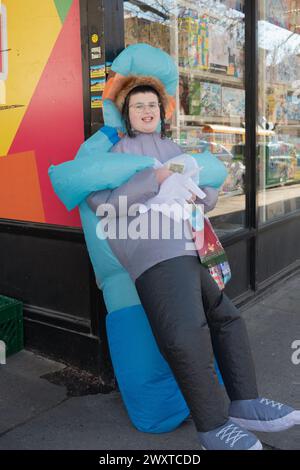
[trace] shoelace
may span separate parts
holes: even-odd
[[[280,410],[282,407],[284,405],[278,402],[275,402],[275,401],[264,398],[263,397],[260,401],[261,404],[264,404],[268,406],[270,405],[271,406],[274,408],[276,408],[276,407]]]
[[[233,424],[231,424],[226,426],[222,429],[216,434],[216,437],[219,437],[221,441],[222,440],[226,438],[225,442],[226,444],[230,443],[230,447],[232,448],[238,440],[244,437],[246,437],[249,435],[242,431],[237,427]],[[229,442],[232,441],[231,443]]]

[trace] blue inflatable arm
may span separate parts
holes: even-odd
[[[74,160],[68,161],[58,165],[51,165],[48,172],[53,187],[56,194],[64,204],[68,210],[72,210],[82,202],[93,191],[108,189],[115,189],[125,182],[137,172],[154,165],[154,159],[150,157],[120,153],[111,153],[107,150],[111,149],[112,143],[107,137],[107,135],[103,128],[82,144]]]
[[[56,194],[64,204],[68,210],[72,210],[83,202],[89,194],[95,191],[107,189],[115,189],[127,181],[137,172],[153,166],[154,164],[154,158],[148,156],[109,152],[114,143],[118,142],[119,138],[115,129],[111,127],[105,126],[82,144],[74,160],[68,161],[58,165],[51,165],[49,169],[49,175],[53,187]],[[193,155],[201,169],[200,173],[199,182],[199,186],[209,186],[215,188],[219,188],[223,183],[227,176],[227,172],[223,163],[207,151],[202,153]]]
[[[88,155],[86,159],[79,159],[66,162],[56,166],[52,165],[49,169],[49,175],[55,192],[59,198],[64,204],[68,210],[72,210],[82,202],[88,195],[94,191],[108,189],[115,189],[124,183],[138,171],[151,167],[154,163],[154,159],[149,157],[120,153],[101,152],[100,154],[96,154]]]
[[[114,60],[111,69],[117,73],[126,76],[134,73],[134,75],[153,76],[159,79],[164,85],[168,94],[175,95],[178,82],[178,70],[177,66],[169,54],[162,50],[157,48],[151,47],[148,44],[142,43],[131,45],[123,50]]]
[[[207,150],[201,153],[191,155],[196,159],[198,165],[201,169],[200,170],[198,185],[201,187],[207,186],[212,187],[216,189],[220,188],[224,182],[227,176],[227,170],[224,164],[215,156]]]

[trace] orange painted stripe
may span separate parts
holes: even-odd
[[[45,222],[45,218],[36,163],[35,155],[34,151],[31,151],[7,155],[9,156],[0,158],[0,218],[31,221],[36,222]]]

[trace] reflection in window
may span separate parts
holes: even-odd
[[[169,136],[190,153],[199,152],[213,155],[223,161],[228,171],[228,176],[221,190],[217,207],[211,214],[215,226],[221,235],[243,228],[245,221],[244,175],[245,171],[244,154],[245,138],[244,46],[245,42],[244,11],[244,1],[228,0],[224,1],[212,0],[132,0],[124,2],[125,26],[125,46],[139,42],[144,42],[160,48],[171,54],[178,66],[180,78],[177,96],[177,111],[169,125]]]
[[[259,217],[261,223],[268,221],[300,208],[300,33],[300,3],[294,0],[278,1],[267,0],[259,2],[260,7],[258,28],[259,64],[258,136],[258,175],[259,197]]]

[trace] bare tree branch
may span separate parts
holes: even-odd
[[[146,13],[150,12],[164,19],[165,20],[169,19],[169,16],[164,13],[140,0],[126,0],[124,1],[132,4],[140,8],[140,10]]]

